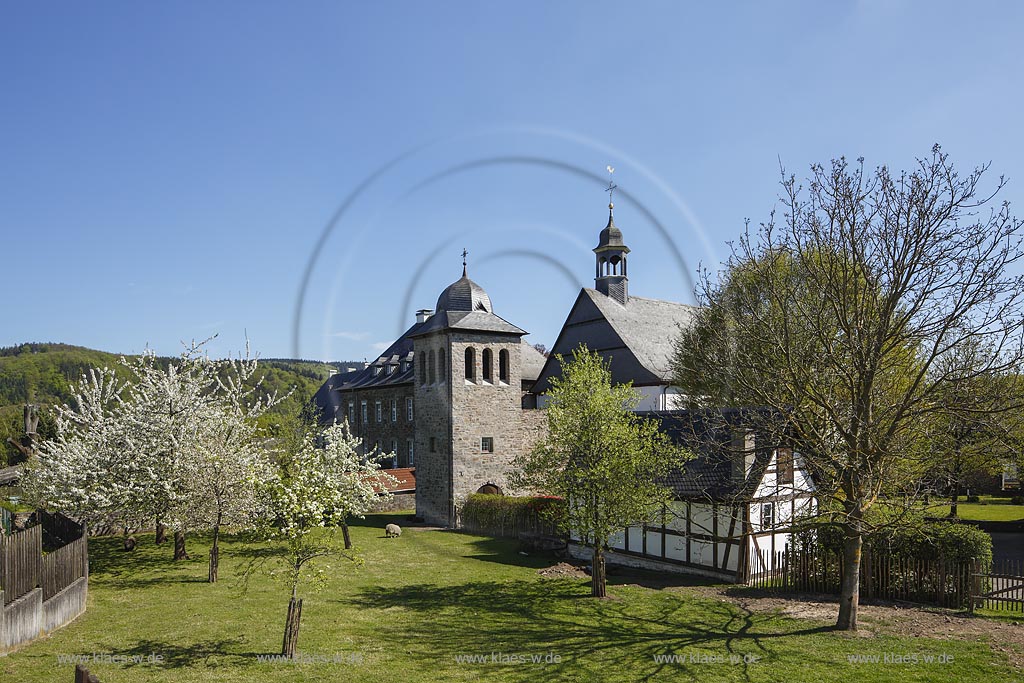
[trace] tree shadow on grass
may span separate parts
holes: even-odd
[[[230,666],[234,668],[250,666],[259,663],[258,657],[273,653],[261,653],[238,651],[247,642],[243,637],[202,640],[186,644],[174,643],[159,640],[143,639],[128,647],[120,647],[117,652],[130,658],[139,657],[140,661],[123,664],[126,668],[141,667],[155,667],[175,669],[200,665],[217,665]],[[161,656],[160,663],[151,663],[150,656]]]
[[[494,652],[515,653],[552,653],[560,655],[564,665],[551,667],[525,667],[522,671],[502,670],[528,680],[561,680],[567,675],[597,674],[604,669],[630,673],[631,678],[645,680],[666,673],[690,675],[696,680],[701,668],[657,661],[655,656],[692,651],[723,657],[753,655],[764,661],[779,657],[773,643],[787,637],[828,631],[827,627],[800,629],[798,624],[772,615],[759,615],[730,604],[666,594],[596,600],[589,597],[589,587],[572,580],[531,581],[477,582],[448,586],[421,584],[395,588],[368,588],[345,602],[364,609],[400,608],[405,617],[387,628],[395,642],[407,643],[408,652],[425,667],[444,661],[450,665],[458,655]],[[743,663],[736,668],[746,674]]]
[[[196,559],[177,562],[173,560],[173,545],[169,542],[159,546],[155,544],[153,534],[142,534],[136,536],[140,544],[132,551],[124,551],[122,538],[118,536],[96,537],[89,538],[89,570],[91,582],[114,585],[123,588],[135,588],[164,583],[186,583],[201,582],[206,579],[196,576],[184,575],[185,571],[198,564]]]

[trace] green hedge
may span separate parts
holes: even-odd
[[[992,558],[992,541],[988,533],[972,525],[943,521],[926,522],[922,521],[907,525],[885,527],[865,537],[865,543],[876,556],[881,553],[902,558],[921,560],[931,560],[943,558],[950,563],[980,559],[984,567],[990,565]],[[799,534],[798,543],[811,544],[815,538],[818,545],[836,552],[842,552],[842,531],[836,526],[819,527],[814,532],[804,531]]]
[[[525,527],[538,522],[552,527],[556,526],[561,499],[549,497],[520,497],[491,494],[470,494],[461,508],[462,525],[471,528],[496,531],[504,529],[509,530]]]

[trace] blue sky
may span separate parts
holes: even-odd
[[[616,167],[616,219],[631,250],[631,293],[688,302],[697,265],[717,266],[746,219],[765,220],[778,195],[779,163],[802,175],[810,163],[841,155],[904,168],[938,141],[963,168],[985,162],[1011,179],[1003,198],[1024,205],[1024,145],[1021,134],[1024,6],[1014,3],[875,2],[686,3],[417,3],[411,2],[7,3],[0,29],[0,230],[6,295],[0,308],[0,347],[26,341],[62,341],[111,351],[176,353],[182,340],[218,333],[214,354],[234,353],[246,339],[264,357],[370,359],[461,273],[461,249],[468,248],[470,276],[489,291],[496,313],[530,332],[530,341],[551,345],[580,285],[593,284],[593,247],[606,220],[605,165]]]

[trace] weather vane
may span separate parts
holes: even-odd
[[[615,169],[609,165],[606,167],[609,174],[609,181],[608,186],[605,191],[609,193],[609,203],[611,207],[613,200],[613,193],[616,188],[617,190],[617,185],[613,183],[612,175]]]
[[[468,252],[465,247],[462,252],[463,264],[463,276],[465,277],[467,273],[466,268],[467,264],[466,259]]]

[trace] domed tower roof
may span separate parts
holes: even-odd
[[[597,249],[604,247],[617,247],[621,248],[625,247],[621,230],[614,224],[611,205],[609,205],[609,218],[606,227],[600,232],[599,239],[599,243]],[[628,252],[628,248],[625,250]]]
[[[463,276],[443,290],[438,299],[435,308],[436,313],[463,311],[467,312],[478,311],[493,313],[491,302],[488,295],[482,287],[467,277],[464,270]]]

